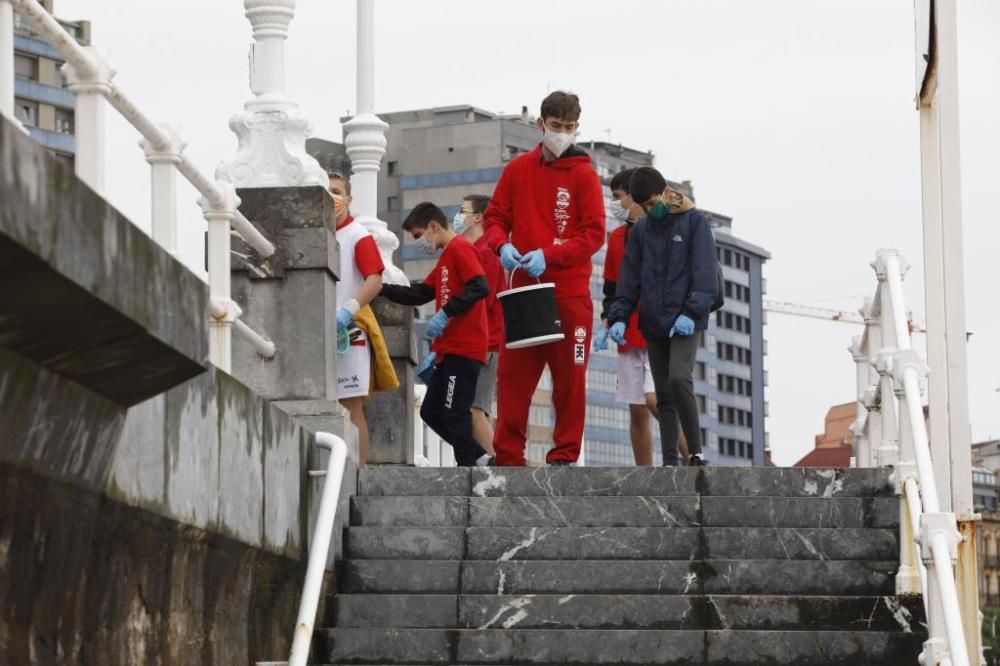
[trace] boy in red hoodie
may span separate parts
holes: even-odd
[[[492,459],[476,441],[473,435],[471,411],[479,373],[487,359],[487,318],[484,298],[489,294],[488,283],[476,250],[470,242],[452,230],[443,211],[432,203],[424,202],[415,206],[402,225],[427,255],[443,250],[434,268],[424,281],[405,286],[384,285],[381,294],[394,303],[417,306],[435,300],[437,311],[428,323],[426,337],[432,340],[431,349],[435,356],[436,369],[429,384],[421,410],[421,419],[452,447],[458,466],[489,465]]]
[[[525,285],[537,279],[555,284],[555,295],[565,340],[529,348],[501,351],[498,370],[497,425],[494,442],[497,465],[518,466],[526,464],[524,455],[530,402],[546,364],[552,375],[552,400],[555,408],[554,447],[546,456],[548,464],[569,466],[579,458],[584,428],[586,408],[586,371],[589,355],[593,310],[590,294],[591,258],[605,242],[605,216],[602,188],[587,153],[573,145],[581,111],[578,96],[558,90],[543,99],[538,126],[543,132],[542,142],[532,151],[518,156],[505,167],[485,215],[485,242],[500,256],[503,267],[512,272],[511,288]]]

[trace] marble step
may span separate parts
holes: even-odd
[[[924,614],[922,599],[885,596],[846,597],[828,596],[739,596],[719,595],[703,597],[674,595],[365,595],[342,594],[337,597],[335,623],[339,628],[454,628],[477,629],[708,629],[889,631],[922,632]]]
[[[897,498],[869,497],[806,498],[712,496],[559,497],[537,497],[469,498],[453,496],[386,496],[382,497],[353,497],[351,504],[351,524],[357,526],[412,526],[527,527],[682,527],[701,526],[705,527],[892,528],[899,525],[899,502]]]
[[[520,496],[672,496],[676,495],[818,497],[890,497],[894,495],[889,470],[871,469],[713,468],[580,468],[558,467],[521,468],[386,468],[372,467],[358,471],[358,494],[370,496]]]
[[[516,561],[350,560],[344,562],[341,593],[425,594],[693,594],[881,596],[894,594],[895,561],[835,561],[741,560],[674,561],[646,560],[609,561],[589,560]]]
[[[867,666],[873,664],[915,664],[925,637],[916,633],[869,631],[808,631],[592,630],[474,630],[346,628],[319,632],[315,653],[337,664],[615,664],[638,665],[721,664],[744,666],[770,664],[829,666]]]
[[[347,530],[345,545],[348,559],[457,560],[677,560],[733,559],[826,560],[891,560],[899,556],[898,531],[893,529],[841,528],[624,527],[515,527],[352,527]]]

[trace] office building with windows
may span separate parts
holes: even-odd
[[[401,221],[417,202],[432,201],[452,217],[466,194],[491,194],[505,164],[518,154],[534,149],[541,136],[526,108],[516,115],[497,114],[472,106],[452,106],[379,114],[389,125],[388,144],[379,181],[379,217],[401,236],[400,264],[412,280],[424,277],[437,259],[420,254],[401,230]],[[726,278],[727,303],[713,321],[698,353],[696,384],[707,456],[715,464],[740,465],[763,464],[764,433],[763,290],[762,266],[768,255],[763,250],[732,236],[732,219],[709,212]],[[592,354],[588,370],[588,400],[585,431],[584,464],[591,466],[632,466],[628,407],[615,401],[617,374],[616,350]],[[626,168],[653,165],[653,154],[608,142],[582,142],[577,144],[588,152],[604,187],[606,200],[610,200],[609,183],[613,175]],[[551,444],[554,421],[551,399],[551,379],[546,371],[539,383],[528,418],[528,460],[543,461]],[[592,257],[591,295],[595,306],[595,328],[601,309],[605,248]],[[434,311],[425,305],[418,314],[424,322]],[[654,434],[655,460],[660,463],[658,434]],[[689,183],[674,184],[694,196]],[[619,223],[609,216],[608,233]],[[426,352],[426,342],[419,338],[421,355]],[[418,335],[424,329],[418,321]]]
[[[60,156],[70,161],[75,153],[74,124],[75,97],[66,87],[66,80],[60,68],[66,62],[60,53],[31,29],[30,25],[15,11],[15,31],[13,48],[15,55],[15,115],[34,139]],[[60,24],[81,44],[88,45],[90,40],[90,21],[68,21],[59,19]],[[42,4],[51,14],[54,10],[53,0],[42,0]]]

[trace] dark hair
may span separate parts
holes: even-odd
[[[626,195],[630,195],[630,182],[632,177],[636,170],[635,168],[630,168],[619,172],[611,180],[609,187],[612,192],[618,190],[624,191]]]
[[[423,202],[416,205],[410,212],[402,224],[402,230],[410,232],[416,229],[426,230],[432,220],[445,228],[449,228],[449,224],[447,218],[441,208],[430,202]]]
[[[463,197],[463,201],[468,201],[470,204],[474,214],[482,214],[486,209],[490,201],[490,197],[486,195],[476,194],[470,194]]]
[[[646,203],[649,199],[656,195],[660,194],[666,189],[667,185],[666,181],[659,171],[651,167],[640,167],[635,170],[630,181],[629,191],[631,197],[634,202],[641,205]]]
[[[581,108],[578,95],[559,90],[551,93],[542,100],[541,107],[541,117],[543,121],[547,118],[552,117],[559,119],[574,120],[578,120],[581,113]]]
[[[345,190],[347,195],[351,195],[351,184],[349,179],[342,173],[334,170],[328,172],[328,179],[332,180],[336,179],[341,181],[345,183]]]

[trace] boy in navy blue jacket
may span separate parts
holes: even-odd
[[[709,313],[717,295],[716,252],[713,234],[705,217],[684,194],[669,188],[662,174],[650,167],[641,167],[633,175],[629,186],[632,199],[642,207],[647,215],[636,223],[628,240],[613,303],[609,312],[610,338],[619,344],[625,344],[625,331],[633,311],[641,300],[639,328],[646,340],[656,395],[664,465],[678,465],[678,419],[685,434],[690,454],[689,465],[704,465],[697,403],[694,392],[693,374],[701,332],[708,327]]]

